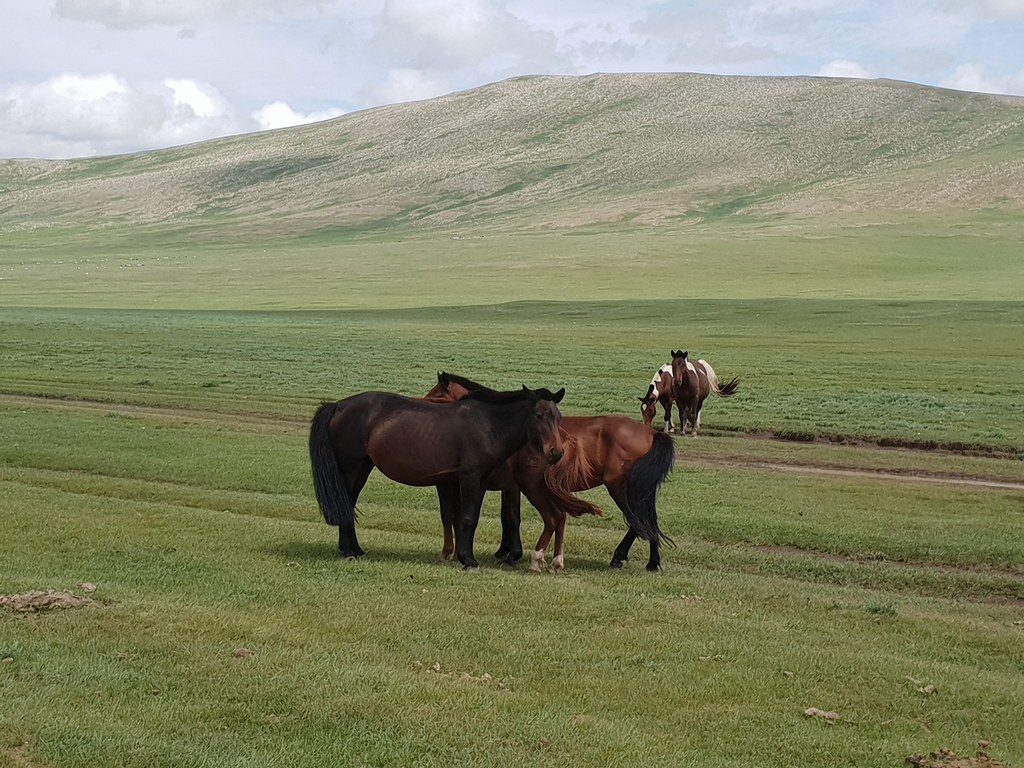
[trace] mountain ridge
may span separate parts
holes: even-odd
[[[373,108],[313,124],[128,155],[58,161],[0,160],[0,230],[126,231],[147,228],[184,230],[205,236],[291,237],[325,232],[358,233],[400,229],[537,230],[616,225],[647,226],[831,216],[844,220],[883,215],[943,215],[991,210],[1018,212],[1024,205],[1024,99],[926,87],[900,81],[799,77],[716,76],[682,73],[594,74],[583,76],[523,76],[428,100]]]

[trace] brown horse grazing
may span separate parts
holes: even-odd
[[[502,544],[495,556],[502,557],[517,549],[521,554],[519,492],[523,493],[540,514],[545,526],[531,559],[531,571],[546,568],[546,548],[554,535],[555,553],[551,566],[555,572],[564,568],[564,537],[567,515],[602,514],[600,508],[577,497],[573,493],[603,485],[625,516],[629,530],[614,552],[611,567],[621,567],[634,541],[639,537],[650,542],[650,554],[647,570],[660,570],[660,542],[672,543],[658,527],[656,503],[658,489],[674,465],[674,448],[671,438],[623,416],[575,417],[565,416],[560,423],[564,456],[558,464],[550,465],[529,445],[512,456],[508,463],[511,482],[505,479],[502,488]],[[482,386],[462,377],[440,372],[437,384],[428,396],[457,398],[465,397]],[[514,507],[505,503],[506,493],[512,493],[518,498]],[[450,523],[442,517],[447,545],[450,534]]]
[[[337,402],[325,402],[317,409],[310,427],[309,448],[316,496],[326,523],[339,526],[339,549],[343,556],[358,557],[365,553],[358,544],[355,528],[355,504],[374,466],[391,479],[410,486],[437,486],[443,520],[458,521],[457,557],[466,569],[477,567],[472,545],[484,494],[483,479],[525,445],[529,444],[548,462],[558,462],[563,453],[557,404],[564,395],[564,388],[553,394],[548,390],[523,390],[502,393],[483,388],[455,403],[433,403],[384,392],[365,392]]]
[[[687,352],[672,350],[672,367],[673,389],[679,417],[681,434],[685,435],[688,421],[692,426],[692,434],[695,438],[700,433],[700,420],[703,403],[709,394],[713,392],[720,397],[729,397],[735,393],[739,385],[739,379],[735,377],[725,384],[721,384],[715,372],[706,360],[689,361]]]
[[[641,404],[641,412],[644,424],[648,427],[652,427],[658,405],[660,404],[664,411],[664,432],[671,432],[676,431],[672,422],[672,408],[675,401],[673,374],[672,364],[664,364],[655,374],[644,396],[638,398]]]

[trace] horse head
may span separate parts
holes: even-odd
[[[673,383],[678,392],[682,390],[688,371],[688,351],[676,351],[672,350],[672,363]]]
[[[529,445],[544,455],[549,463],[553,464],[559,461],[564,453],[560,427],[561,414],[557,406],[566,393],[564,387],[553,393],[545,388],[533,390],[523,386],[522,391],[533,404],[533,417],[527,420],[527,432]]]
[[[462,377],[442,371],[437,373],[437,384],[424,396],[425,400],[436,402],[454,402],[465,398],[471,391],[486,389],[485,387]]]
[[[649,385],[646,395],[638,398],[641,404],[641,411],[643,420],[646,426],[651,426],[656,413],[656,407],[658,400],[658,396],[655,389],[655,385],[653,383]]]

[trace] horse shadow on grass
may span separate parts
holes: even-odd
[[[367,554],[357,559],[342,557],[333,541],[318,543],[301,540],[273,543],[266,548],[267,553],[293,563],[330,565],[336,563],[354,562],[434,565],[444,568],[462,568],[456,560],[440,561],[437,551],[410,547],[368,548]],[[555,575],[550,570],[537,574],[529,570],[529,552],[515,565],[508,565],[490,555],[490,547],[480,559],[480,569],[520,572],[530,575]],[[570,558],[563,574],[568,575],[579,573],[599,572],[604,573],[611,570],[608,561],[582,556]],[[643,570],[646,557],[627,564],[624,570]]]

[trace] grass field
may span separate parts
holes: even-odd
[[[96,607],[24,615],[0,606],[0,766],[361,766],[507,765],[896,766],[909,755],[947,748],[972,756],[981,740],[1002,764],[1024,764],[1019,702],[1024,700],[1024,373],[1020,358],[1022,265],[1013,245],[1019,225],[1002,221],[981,236],[954,228],[920,230],[906,223],[853,230],[728,229],[699,233],[294,242],[262,252],[168,244],[70,243],[63,259],[51,233],[0,252],[0,595],[95,584]],[[678,468],[658,503],[663,529],[676,540],[659,574],[645,573],[643,545],[621,573],[606,567],[625,526],[603,490],[586,493],[607,515],[570,521],[566,573],[557,576],[497,567],[485,556],[498,542],[497,499],[487,499],[477,540],[479,574],[435,562],[441,535],[434,491],[401,487],[374,475],[360,502],[360,537],[369,557],[343,562],[313,500],[306,449],[308,420],[319,401],[378,387],[421,395],[442,368],[499,387],[566,386],[565,413],[639,413],[637,401],[655,369],[680,346],[742,382],[737,397],[707,401],[702,438],[677,440]],[[525,508],[524,543],[539,536],[540,518]],[[812,707],[839,715],[835,721],[804,715]]]

